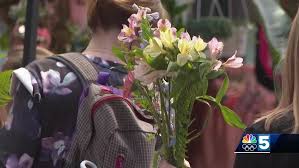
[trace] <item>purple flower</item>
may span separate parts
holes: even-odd
[[[51,69],[49,71],[45,72],[42,71],[41,74],[43,86],[43,89],[44,93],[52,93],[60,95],[66,95],[72,93],[72,90],[71,90],[65,86],[67,86],[76,80],[76,76],[73,72],[69,72],[64,78],[62,82],[61,81],[61,77],[59,72]]]
[[[113,94],[121,96],[123,96],[123,90],[118,89],[113,87],[111,87]]]
[[[13,154],[10,155],[7,160],[6,163],[5,167],[8,168],[31,168],[33,164],[33,158],[28,155],[28,154],[25,153],[18,159],[17,155]]]
[[[68,136],[64,136],[63,133],[59,132],[55,134],[54,137],[50,137],[44,138],[42,140],[42,146],[43,154],[49,155],[52,161],[54,166],[55,166],[60,159],[64,159],[66,156],[66,151],[69,149],[70,145],[70,139]]]
[[[127,25],[123,25],[123,27],[119,35],[118,36],[118,40],[123,42],[126,43],[132,43],[136,38],[137,40],[137,38],[134,28],[130,26],[129,28]]]
[[[108,82],[110,75],[110,73],[106,72],[100,72],[98,76],[97,83],[102,85],[106,85]]]

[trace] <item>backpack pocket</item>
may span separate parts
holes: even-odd
[[[120,130],[116,130],[111,136],[104,155],[104,162],[103,167],[108,168],[151,168],[152,156],[153,156],[155,140],[151,140],[147,137],[150,134],[139,131]]]
[[[150,139],[149,136],[155,134],[155,130],[152,124],[142,120],[139,118],[147,119],[136,115],[138,114],[132,103],[128,100],[118,96],[112,95],[108,95],[106,96],[102,96],[94,105],[92,109],[92,115],[94,131],[94,135],[91,142],[92,146],[100,150],[95,151],[91,147],[90,149],[96,153],[96,156],[103,159],[102,161],[99,160],[98,164],[101,164],[103,168],[150,168],[152,160],[155,144],[155,139]]]

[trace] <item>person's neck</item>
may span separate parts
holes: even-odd
[[[91,39],[87,47],[82,53],[85,55],[99,57],[105,60],[110,61],[121,63],[121,61],[113,54],[112,49],[113,46],[118,46],[118,42],[117,37],[120,31],[121,30],[115,29],[111,29],[107,31],[101,30],[102,29],[98,30],[93,34]]]

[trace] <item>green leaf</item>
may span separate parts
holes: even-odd
[[[137,57],[143,57],[143,50],[140,48],[135,48],[133,51],[134,55]]]
[[[126,63],[128,61],[126,61],[124,52],[119,48],[115,47],[112,47],[112,51],[114,55],[122,61]]]
[[[206,95],[202,96],[197,97],[197,99],[201,99],[205,100],[210,101],[217,104],[217,106],[219,106],[219,102],[218,104],[216,100],[214,97]]]
[[[222,115],[226,123],[230,125],[231,126],[243,129],[247,128],[246,127],[246,126],[241,120],[238,115],[233,112],[232,110],[227,107],[222,105],[218,102],[217,103],[216,99],[211,96],[206,95],[204,96],[197,97],[197,99],[202,100],[210,101],[216,105],[221,112]]]
[[[150,56],[146,56],[144,57],[146,62],[153,68],[156,70],[166,70],[168,65],[167,64],[166,60],[165,60],[163,55],[161,55],[159,56],[154,58]]]
[[[10,90],[11,80],[12,71],[3,71],[5,72],[0,72],[0,106],[3,106],[10,102],[12,98],[11,98],[10,94]]]
[[[9,37],[10,39],[9,35],[9,31],[4,32],[6,33],[0,35],[0,50],[5,51],[3,50],[8,50],[9,48]]]
[[[207,77],[209,80],[218,78],[220,76],[225,72],[223,70],[219,70],[217,71],[211,71],[207,76]]]
[[[219,103],[223,100],[222,99],[225,95],[228,89],[229,81],[228,77],[226,74],[225,77],[223,81],[222,85],[219,90],[216,96],[216,102]]]
[[[2,59],[6,57],[6,54],[5,53],[1,53],[0,51],[0,59]]]
[[[220,108],[225,121],[226,121],[226,123],[234,127],[240,128],[245,130],[246,126],[241,120],[237,114],[232,111],[232,110],[225,106],[221,106]]]
[[[177,37],[180,37],[183,32],[185,32],[185,28],[181,28],[178,32],[177,30]]]
[[[158,164],[160,153],[156,151],[154,151],[152,163],[152,168],[158,168],[158,166],[159,162]]]
[[[152,32],[150,23],[147,19],[143,19],[141,23],[142,36],[145,40],[149,41],[149,39],[153,38],[153,32]]]

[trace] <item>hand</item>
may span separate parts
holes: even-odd
[[[159,168],[177,168],[167,162],[166,160],[161,160],[159,164]]]

